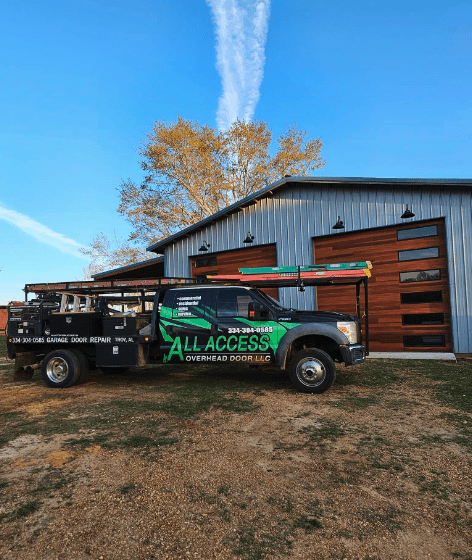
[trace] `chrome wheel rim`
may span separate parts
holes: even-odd
[[[320,385],[326,379],[326,370],[323,363],[321,361],[311,357],[309,357],[300,361],[297,367],[297,378],[304,384],[311,387]]]
[[[48,362],[46,370],[47,377],[54,383],[60,383],[66,379],[69,371],[67,363],[64,359],[59,357],[55,357]]]

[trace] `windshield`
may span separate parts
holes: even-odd
[[[288,309],[281,306],[278,301],[273,298],[270,296],[259,290],[256,290],[259,297],[262,299],[271,306],[276,308],[277,310],[282,311],[287,311]]]

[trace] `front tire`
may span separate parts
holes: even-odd
[[[41,377],[45,384],[54,388],[66,388],[75,384],[79,379],[81,371],[81,366],[78,358],[75,353],[69,350],[54,350],[45,356],[41,366]]]
[[[298,352],[289,363],[289,372],[290,378],[296,389],[301,392],[308,393],[322,393],[329,389],[334,382],[336,375],[336,369],[333,359],[325,352],[321,350],[313,348],[309,348]]]

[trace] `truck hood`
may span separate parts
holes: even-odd
[[[283,311],[278,313],[278,320],[288,319],[293,322],[298,322],[302,323],[311,322],[329,322],[329,323],[345,321],[354,321],[358,322],[358,318],[352,315],[337,312],[319,311],[311,311],[297,310],[289,309],[291,310]]]

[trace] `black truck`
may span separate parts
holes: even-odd
[[[334,383],[336,373],[335,362],[343,362],[348,365],[364,362],[367,348],[362,344],[360,320],[357,316],[331,312],[287,309],[258,288],[245,285],[226,285],[211,283],[189,283],[188,279],[158,279],[149,281],[84,282],[59,285],[27,285],[25,291],[36,291],[36,298],[22,306],[9,307],[7,328],[7,345],[9,357],[15,360],[15,375],[17,379],[30,379],[35,369],[41,368],[41,378],[49,387],[66,388],[84,380],[90,369],[124,371],[131,367],[157,363],[204,363],[259,365],[274,364],[288,371],[292,382],[299,391],[310,393],[323,393]]]

